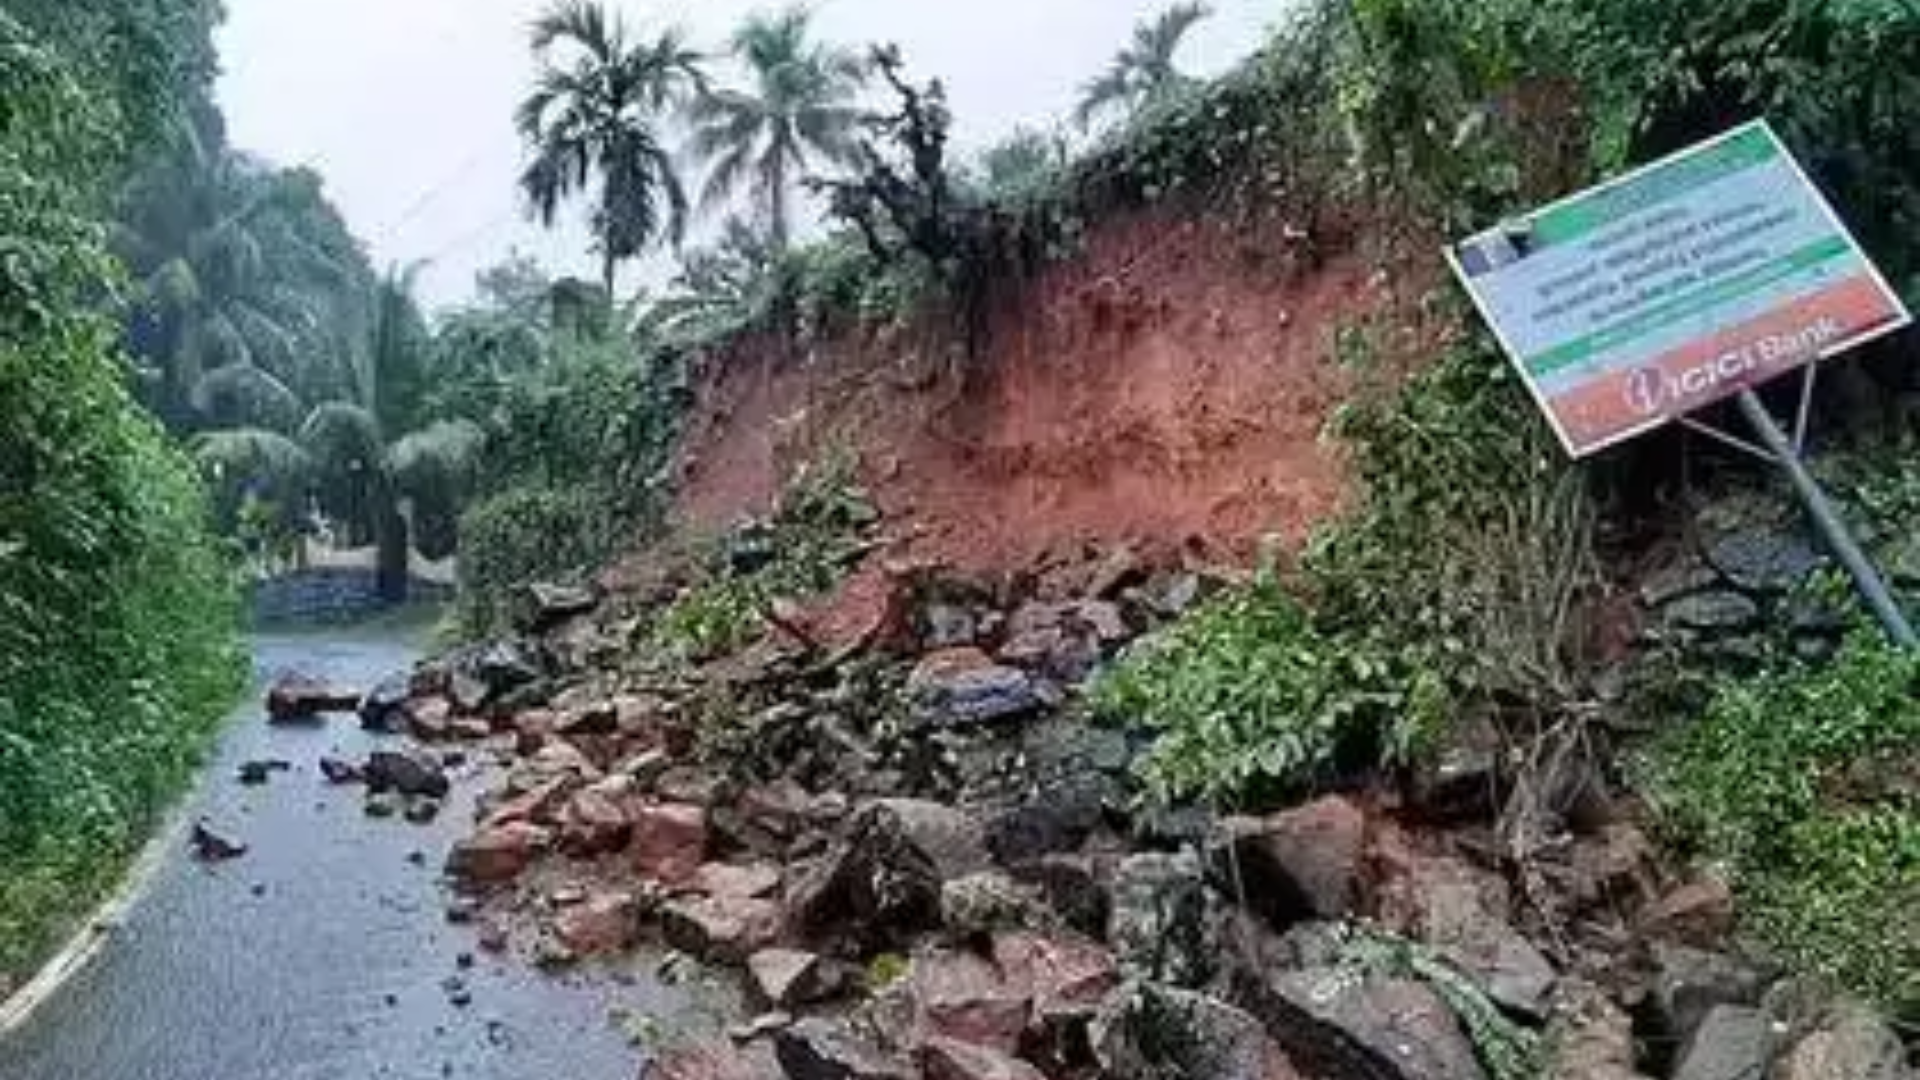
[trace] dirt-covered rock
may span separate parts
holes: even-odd
[[[1284,1051],[1254,1017],[1236,1007],[1198,993],[1149,983],[1137,985],[1112,997],[1093,1022],[1092,1044],[1103,1077],[1113,1080],[1161,1080],[1168,1077],[1205,1077],[1211,1080],[1294,1080],[1300,1076]]]
[[[391,791],[407,797],[445,798],[451,790],[451,783],[444,767],[438,759],[419,751],[378,750],[372,753],[361,770],[362,777],[369,791],[378,794]]]

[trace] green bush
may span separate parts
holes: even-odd
[[[1723,683],[1704,716],[1661,740],[1647,759],[1642,783],[1675,838],[1729,867],[1741,895],[1746,925],[1798,967],[1819,972],[1891,1006],[1920,1007],[1920,794],[1912,783],[1920,742],[1920,659],[1869,639],[1853,641],[1830,666],[1788,668],[1751,681]]]
[[[459,620],[465,633],[482,636],[505,627],[515,590],[531,581],[581,578],[656,527],[667,495],[667,468],[682,406],[676,364],[642,365],[635,344],[619,336],[603,340],[571,339],[553,365],[508,386],[487,445],[481,489],[493,494],[468,508],[459,524],[460,578]]]
[[[1402,688],[1416,684],[1393,657],[1323,632],[1303,605],[1288,595],[1270,573],[1255,584],[1215,600],[1163,633],[1139,642],[1093,686],[1092,705],[1103,717],[1144,727],[1157,738],[1141,769],[1151,795],[1163,801],[1199,797],[1235,800],[1296,792],[1346,765],[1372,762],[1383,734],[1422,710],[1423,703]]]
[[[122,871],[124,860],[186,783],[243,671],[236,641],[238,610],[230,567],[208,538],[205,500],[191,467],[129,396],[115,327],[97,305],[118,274],[104,247],[102,163],[116,162],[124,132],[109,93],[81,79],[62,57],[0,13],[0,275],[0,617],[0,973],[20,971]]]

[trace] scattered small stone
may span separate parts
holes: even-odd
[[[190,837],[190,844],[193,855],[197,860],[206,863],[213,863],[229,861],[245,856],[249,850],[246,845],[233,841],[213,831],[203,820],[194,824]]]
[[[323,757],[319,763],[320,771],[328,783],[337,786],[342,786],[362,782],[363,776],[361,769],[351,763],[331,757]]]
[[[264,883],[255,883],[250,888],[251,895],[257,898],[266,896],[268,889]]]
[[[237,775],[238,782],[246,786],[262,786],[268,783],[272,775],[277,772],[287,772],[291,770],[291,763],[281,760],[244,761],[240,766]]]
[[[408,800],[404,812],[405,820],[415,825],[427,825],[436,820],[442,808],[442,803],[438,799],[417,797]]]
[[[445,916],[447,923],[455,925],[464,925],[471,924],[479,913],[481,905],[477,898],[466,896],[457,896],[448,901],[445,910]]]
[[[463,951],[456,955],[455,961],[457,969],[464,970],[470,970],[475,966],[476,960],[474,953]]]
[[[391,792],[368,793],[363,805],[363,811],[367,817],[377,819],[388,819],[396,817],[401,809],[400,797]]]
[[[426,861],[426,855],[424,851],[416,849],[408,853],[405,860],[410,864],[416,866],[424,866]]]
[[[783,1011],[773,1011],[758,1016],[743,1024],[736,1025],[728,1029],[728,1036],[736,1042],[744,1044],[776,1033],[791,1027],[795,1022],[795,1017],[790,1013]]]

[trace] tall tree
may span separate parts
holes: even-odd
[[[601,251],[603,284],[612,296],[618,263],[637,256],[664,237],[677,243],[683,235],[689,201],[661,130],[668,117],[705,86],[698,55],[676,30],[668,30],[649,42],[634,42],[622,19],[592,0],[564,0],[534,24],[531,44],[543,63],[534,88],[517,111],[517,127],[532,156],[519,182],[537,219],[551,227],[564,200],[586,194],[594,204],[590,223]]]
[[[790,240],[792,195],[795,182],[808,167],[810,153],[829,163],[848,164],[856,159],[856,135],[861,115],[854,101],[865,79],[865,67],[858,53],[811,40],[811,11],[798,5],[775,15],[753,15],[735,33],[731,51],[744,63],[753,85],[748,90],[723,89],[703,95],[693,103],[693,151],[711,164],[701,202],[712,209],[747,187],[776,250],[783,250]]]
[[[229,488],[269,488],[284,501],[302,501],[310,495],[377,547],[381,592],[388,599],[405,599],[410,536],[403,501],[450,515],[468,485],[484,435],[476,425],[462,418],[430,416],[426,407],[431,357],[428,328],[412,295],[411,273],[388,273],[368,299],[367,335],[339,379],[340,395],[302,405],[290,423],[284,409],[250,417],[244,423],[202,434],[196,442],[200,458],[218,482]],[[228,372],[237,400],[259,400],[268,395],[242,392],[239,384],[267,376],[244,366]]]
[[[1132,111],[1159,100],[1192,81],[1178,69],[1175,58],[1186,37],[1196,25],[1212,15],[1212,9],[1200,0],[1177,3],[1157,16],[1136,26],[1132,41],[1118,53],[1105,73],[1085,86],[1075,117],[1084,128],[1108,110],[1119,108]]]

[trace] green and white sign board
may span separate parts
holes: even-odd
[[[1641,434],[1761,382],[1910,324],[1909,312],[1771,128],[1760,120],[1460,243],[1448,252],[1451,263],[1572,454],[1580,457]]]

